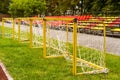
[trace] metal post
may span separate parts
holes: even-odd
[[[29,39],[29,33],[28,29],[29,31],[29,27],[30,26],[26,25],[27,29],[27,33],[26,33],[28,41]]]
[[[43,19],[44,23],[43,24],[43,42],[44,40],[43,45],[43,57],[46,58],[46,21],[47,20]]]
[[[68,43],[68,21],[66,21],[66,54],[70,55],[69,54],[68,49],[69,44]]]
[[[32,20],[30,18],[30,48],[32,48]]]
[[[106,63],[105,65],[106,59],[105,61],[106,55],[106,27],[105,23],[103,23],[104,29],[104,46],[103,44],[104,51],[104,55],[103,53],[104,57],[104,58],[103,62],[104,60],[103,64],[104,62],[104,67],[106,67]]]
[[[20,21],[22,20],[18,19],[18,42],[20,42],[20,24],[21,22]]]
[[[29,30],[28,32],[29,28],[27,24],[25,27],[26,29],[26,33],[25,34],[28,40],[29,40]],[[26,21],[27,21],[27,20],[26,19]]]
[[[15,38],[15,22],[13,18],[12,21],[13,26],[12,24],[13,27],[12,30],[13,36],[12,34],[14,40]]]
[[[4,19],[2,19],[2,38],[4,38]]]
[[[74,21],[73,32],[73,75],[76,75],[77,71],[77,70],[76,67],[77,69],[76,64],[76,59],[77,47],[77,19],[75,17]]]

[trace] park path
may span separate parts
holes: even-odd
[[[78,36],[77,40],[78,44],[76,45],[80,45],[93,48],[101,50],[103,50],[103,36],[100,36],[88,34],[82,33],[78,33],[77,36]],[[118,55],[120,56],[120,38],[110,37],[106,37],[106,51],[111,54]],[[66,40],[64,36],[65,36],[65,31],[57,31],[57,33],[56,32],[56,30],[51,30],[51,32],[50,32],[52,37],[56,38],[58,37],[54,35],[56,34],[57,35],[58,34],[60,37],[61,35],[60,40]],[[73,41],[72,38],[73,33],[71,32],[68,33],[69,37],[68,35],[68,39],[71,43]]]
[[[103,36],[91,35],[89,34],[80,33],[76,34],[78,35],[78,40],[77,38],[78,42],[79,46],[80,45],[89,47],[97,49],[102,50],[103,46]],[[106,37],[106,50],[108,53],[120,56],[120,38],[108,37]],[[66,32],[65,34],[65,31],[50,30],[50,33],[53,38],[57,38],[55,35],[56,33],[60,35],[58,36],[62,36],[61,39],[61,40],[65,40],[64,35],[65,37]],[[72,32],[67,33],[69,34],[68,38],[71,43],[72,39]],[[6,26],[10,26],[10,24],[5,24]],[[0,25],[1,27],[1,23],[0,21]],[[37,27],[36,28],[37,30]]]

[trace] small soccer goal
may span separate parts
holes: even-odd
[[[74,45],[75,47],[73,51],[77,54],[74,54],[74,60],[75,60],[73,64],[74,64],[73,71],[74,69],[74,75],[85,74],[91,74],[106,73],[108,72],[108,69],[104,66],[106,65],[105,62],[106,46],[106,30],[105,23],[101,21],[102,22],[98,21],[100,22],[96,24],[101,24],[103,26],[94,25],[92,28],[91,25],[89,25],[87,26],[87,31],[93,31],[93,30],[98,32],[98,29],[100,33],[98,33],[103,35],[88,34],[88,33],[86,34],[85,32],[81,33],[76,33],[81,31],[79,31],[80,29],[78,28],[81,28],[81,27],[74,26],[73,30],[74,34]],[[95,24],[97,23],[90,22],[92,23],[89,22],[91,21],[85,21],[84,20],[85,24]],[[85,26],[81,29],[86,29],[86,26],[82,25],[81,24],[78,26]],[[81,67],[81,69],[78,68]]]
[[[44,30],[43,28],[44,34],[43,38],[44,40],[44,55],[42,55],[46,58],[53,58],[64,57],[67,61],[73,65],[73,75],[87,74],[91,74],[106,73],[108,72],[108,70],[105,66],[105,58],[106,40],[106,30],[104,25],[102,26],[103,28],[103,36],[98,36],[81,33],[78,33],[80,29],[79,30],[77,19],[65,18],[45,18],[44,21]],[[95,41],[98,40],[99,38],[99,41]]]
[[[2,21],[1,31],[1,35],[4,39],[4,37],[7,38],[13,38],[14,36],[14,22],[13,18],[3,18]]]
[[[90,74],[108,73],[108,68],[107,70],[105,62],[106,46],[106,23],[105,23],[102,21],[98,21],[94,22],[90,20],[91,21],[79,21],[75,18],[55,17],[46,17],[44,18],[14,18],[16,19],[8,18],[4,18],[2,21],[2,33],[2,37],[15,38],[20,42],[24,42],[29,41],[30,43],[30,47],[33,48],[38,48],[43,47],[43,57],[46,58],[56,58],[61,57],[65,58],[67,62],[71,64],[73,66],[72,71],[73,69],[73,75]],[[96,32],[100,34],[102,35],[90,34],[91,33],[96,33]],[[8,28],[7,26],[8,24]]]
[[[64,20],[63,18],[63,20],[55,18],[54,19],[48,18],[47,17],[44,21],[44,38],[43,36],[44,42],[44,57],[46,58],[65,57],[68,52],[65,52],[67,51],[65,50],[69,51],[71,50],[67,50],[70,46],[66,46],[69,44],[68,37],[69,36],[69,38],[73,38],[71,37],[67,34],[70,34],[72,37],[72,34],[68,32],[68,23],[73,19],[68,19]],[[70,53],[72,52],[69,52]]]
[[[43,22],[42,18],[31,18],[30,23],[31,26],[29,27],[31,28],[30,35],[31,36],[30,40],[31,40],[30,44],[32,48],[43,48]]]
[[[30,31],[29,22],[30,24],[29,19],[23,18],[16,18],[15,21],[16,25],[15,26],[15,38],[20,42],[29,42],[30,40]]]

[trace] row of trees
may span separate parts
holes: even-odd
[[[0,0],[0,13],[7,14],[8,13],[9,5],[10,0]]]
[[[12,15],[13,17],[17,17],[20,16],[18,17],[28,16],[45,14],[46,15],[66,15],[71,14],[69,15],[84,14],[93,13],[98,15],[98,13],[105,12],[112,12],[114,11],[119,12],[120,10],[120,1],[118,0],[0,0],[0,7],[1,5],[0,9],[0,13],[8,13]]]
[[[11,0],[10,6],[9,7],[9,11],[8,12],[14,17],[20,16],[21,17],[26,16],[24,17],[28,16],[37,15],[43,13],[46,9],[46,4],[44,0]]]
[[[47,13],[50,12],[54,15],[64,14],[68,11],[66,10],[70,10],[72,14],[72,15],[77,14],[87,14],[91,13],[95,14],[104,13],[110,12],[108,13],[115,12],[115,13],[118,12],[120,13],[120,0],[46,0],[47,1],[47,5],[49,8],[47,11]],[[50,1],[50,3],[48,2]]]

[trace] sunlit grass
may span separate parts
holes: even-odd
[[[29,48],[29,44],[17,43],[19,42],[9,39],[1,39],[0,37],[0,60],[4,63],[8,70],[8,71],[14,79],[15,80],[106,80],[104,79],[111,80],[119,80],[120,72],[120,57],[107,54],[106,58],[107,64],[106,64],[110,71],[108,74],[104,75],[105,74],[95,75],[89,75],[73,76],[72,73],[72,65],[69,65],[64,58],[46,59],[43,58],[43,55],[42,48],[37,49],[33,49]]]
[[[27,43],[18,43],[17,41],[10,39],[1,39],[1,36],[0,39],[0,60],[4,63],[8,70],[8,71],[10,74],[14,79],[15,80],[120,80],[119,76],[120,76],[120,57],[108,54],[106,56],[107,59],[106,60],[107,63],[106,64],[108,69],[109,67],[110,71],[109,73],[104,75],[105,74],[93,75],[89,75],[73,76],[72,73],[72,65],[69,64],[64,58],[60,58],[44,59],[43,56],[43,49],[41,48],[37,49],[33,49],[29,48],[29,44]],[[81,48],[81,53],[87,53],[89,52],[94,53],[97,51],[87,48],[83,47],[79,47]],[[72,46],[70,43],[69,46],[70,53],[72,53]],[[56,41],[54,41],[56,45]],[[99,51],[96,52],[99,53]],[[9,33],[9,30],[8,31]],[[10,31],[11,33],[11,30]],[[40,39],[41,41],[41,38]]]

